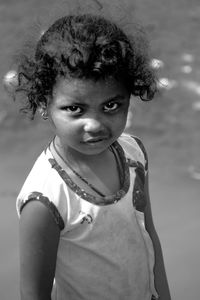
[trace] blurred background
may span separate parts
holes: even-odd
[[[199,0],[129,0],[119,1],[111,0],[108,5],[112,17],[121,21],[125,26],[136,20],[143,24],[147,32],[151,44],[152,60],[152,67],[157,69],[160,89],[160,93],[152,102],[144,103],[137,99],[133,99],[127,125],[127,131],[142,138],[149,154],[150,176],[150,189],[153,214],[156,227],[161,240],[168,277],[173,300],[198,300],[200,293],[200,241],[199,237],[200,221],[199,217],[200,213],[200,60],[199,56],[200,46],[200,4]],[[8,97],[1,84],[0,89],[0,239],[0,300],[19,300],[19,279],[18,220],[15,208],[16,197],[23,183],[35,160],[52,135],[46,123],[38,119],[31,121],[25,116],[19,113],[20,103],[15,103]],[[36,33],[37,23],[46,24],[57,15],[67,13],[68,1],[38,0],[0,0],[0,73],[1,81],[11,67],[11,57],[20,47],[27,35]],[[91,1],[90,5],[99,6],[99,1]],[[78,1],[85,5],[87,1]]]

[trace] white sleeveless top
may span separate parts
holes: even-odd
[[[124,183],[122,189],[112,196],[104,198],[91,196],[76,186],[66,173],[56,162],[48,147],[38,158],[25,182],[17,199],[17,210],[19,215],[25,204],[33,200],[40,200],[47,206],[61,230],[57,256],[55,279],[52,294],[52,300],[149,300],[158,296],[154,286],[154,276],[153,272],[154,262],[154,252],[152,242],[145,228],[143,211],[145,204],[143,185],[143,177],[146,171],[147,162],[144,153],[138,145],[138,140],[128,135],[123,134],[115,145],[116,149],[124,162]]]

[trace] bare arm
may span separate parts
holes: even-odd
[[[152,216],[150,200],[149,194],[148,173],[146,177],[145,187],[145,191],[147,199],[147,205],[145,211],[145,219],[146,229],[148,232],[152,240],[154,248],[155,254],[155,265],[154,269],[155,281],[155,286],[158,293],[160,297],[159,300],[171,300],[171,298],[165,270],[163,256],[160,241],[154,226]]]
[[[59,241],[60,231],[52,216],[46,207],[38,201],[32,201],[23,208],[20,220],[20,280],[21,300],[50,300],[55,271],[57,251]]]

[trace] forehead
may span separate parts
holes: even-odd
[[[128,96],[128,92],[124,85],[116,80],[111,78],[105,80],[101,80],[95,81],[87,79],[70,79],[60,78],[57,82],[53,92],[53,98],[60,99],[66,99],[73,100],[81,102],[99,101],[105,101],[110,98],[115,98],[113,97],[120,96],[124,97]]]

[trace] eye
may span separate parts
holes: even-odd
[[[73,105],[75,106],[67,106],[62,108],[62,110],[64,110],[68,112],[68,113],[73,115],[77,115],[81,113],[82,113],[83,109],[81,107],[77,106]]]
[[[120,104],[116,102],[108,102],[108,103],[104,105],[104,112],[111,112],[117,110],[119,108]]]

